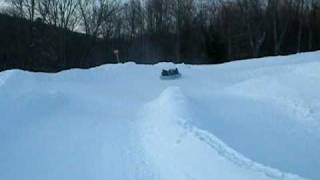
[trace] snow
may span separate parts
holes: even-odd
[[[191,179],[282,179],[301,179],[292,175],[282,173],[276,170],[262,166],[247,159],[235,152],[208,132],[195,128],[186,120],[194,116],[189,114],[192,109],[189,105],[188,101],[179,88],[175,87],[170,87],[162,93],[160,97],[146,107],[142,114],[141,119],[144,119],[140,128],[145,131],[140,132],[143,140],[143,146],[147,155],[155,164],[155,169],[159,171],[159,175],[160,179],[170,179],[173,177],[178,180]]]
[[[114,65],[106,65],[88,70],[75,69],[55,74],[33,73],[17,70],[0,72],[0,179],[21,180],[54,180],[58,179],[97,180],[104,179],[153,180],[198,180],[221,179],[229,180],[268,179],[296,180],[301,179],[320,179],[320,97],[318,93],[320,89],[320,52],[314,52],[288,56],[270,57],[252,60],[235,62],[219,65],[207,65],[199,66],[165,63],[154,65],[137,65],[133,63]],[[161,70],[178,67],[182,75],[180,79],[168,81],[160,80]]]

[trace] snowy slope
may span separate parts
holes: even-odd
[[[318,94],[320,90],[320,51],[284,57],[272,57],[212,66],[177,65],[184,77],[175,81],[160,81],[159,75],[162,68],[175,66],[165,63],[152,66],[129,63],[120,65],[107,65],[87,70],[71,70],[56,74],[34,73],[13,70],[0,73],[0,179],[20,180],[65,179],[89,180],[96,179],[182,180],[237,179],[320,179],[320,98]]]

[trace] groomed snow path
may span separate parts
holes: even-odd
[[[56,74],[32,73],[15,70],[0,72],[0,179],[7,180],[100,180],[104,179],[123,180],[208,180],[216,179],[227,180],[277,180],[320,179],[320,51],[290,56],[265,58],[211,66],[177,65],[184,77],[173,81],[162,81],[159,77],[162,68],[176,67],[167,63],[152,66],[129,63],[120,65],[107,65],[87,70],[71,70]]]

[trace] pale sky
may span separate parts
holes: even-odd
[[[6,0],[0,0],[0,8],[4,7],[6,3],[4,1]]]

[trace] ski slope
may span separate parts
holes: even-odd
[[[213,179],[236,180],[281,180],[320,179],[320,95],[320,51],[289,56],[264,58],[252,60],[235,62],[219,65],[207,65],[199,66],[165,63],[154,65],[137,65],[133,63],[103,66],[86,70],[75,69],[54,74],[34,73],[17,70],[0,72],[0,179],[17,180],[71,180],[100,180],[104,179],[127,180],[209,180]],[[177,67],[182,74],[182,79],[170,81],[159,80],[161,69]]]

